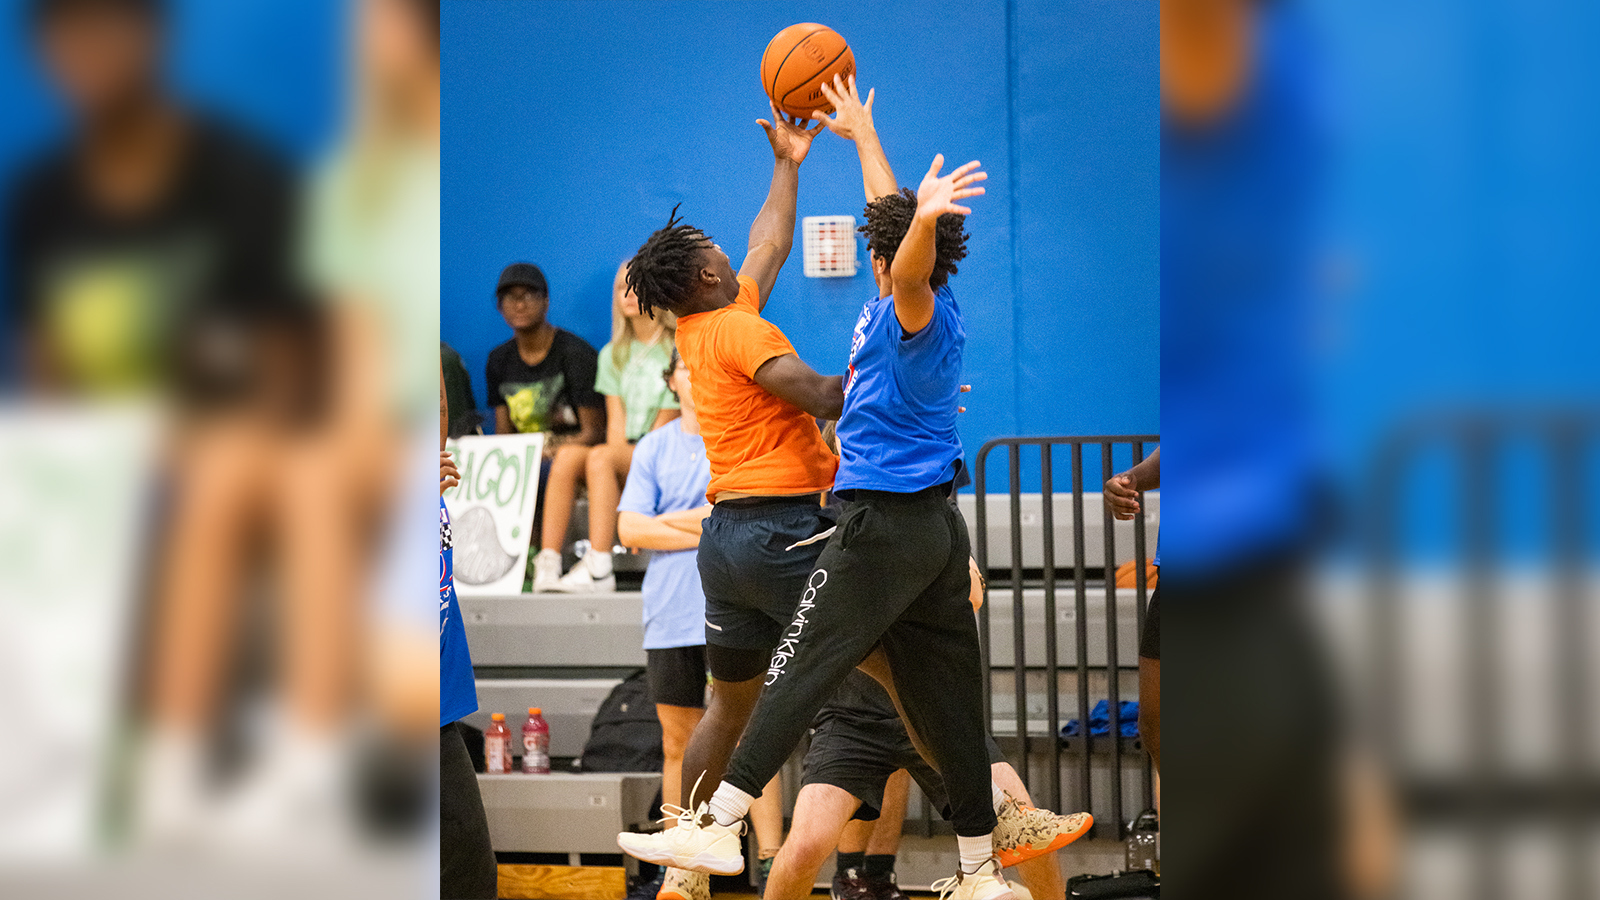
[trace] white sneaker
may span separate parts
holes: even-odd
[[[711,894],[708,874],[670,867],[665,870],[663,883],[656,895],[656,900],[710,900]]]
[[[215,810],[213,800],[205,789],[203,776],[204,764],[203,744],[197,736],[179,731],[157,730],[150,735],[142,748],[134,823],[134,842],[143,847],[167,849],[194,848],[200,846]]]
[[[929,888],[939,892],[940,900],[996,900],[1015,900],[1015,895],[1001,874],[997,860],[991,859],[973,873],[963,873],[959,867],[956,875],[933,882]]]
[[[347,748],[343,737],[295,732],[280,736],[273,746],[266,748],[256,770],[227,798],[211,841],[214,849],[265,856],[284,855],[299,859],[315,857],[334,858],[356,844],[356,822],[348,803]]]
[[[615,591],[616,582],[609,554],[601,554],[592,550],[575,564],[571,571],[561,577],[556,584],[548,589],[553,592],[568,593],[607,593]],[[594,574],[597,568],[606,571],[603,576]]]
[[[668,814],[662,821],[677,820],[677,826],[653,834],[622,833],[618,835],[618,846],[629,854],[641,860],[688,871],[722,875],[736,875],[744,870],[744,858],[741,837],[745,828],[742,820],[734,826],[722,826],[713,820],[704,826],[698,823],[708,817],[708,804],[702,804],[695,813],[667,803],[662,810]]]
[[[548,549],[541,549],[534,559],[535,570],[532,585],[532,592],[537,593],[556,590],[561,578],[561,555],[558,550]]]

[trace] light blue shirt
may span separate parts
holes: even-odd
[[[684,433],[680,418],[644,435],[636,445],[627,481],[617,510],[651,516],[704,506],[711,473],[701,435]],[[646,650],[704,645],[705,641],[705,602],[695,549],[676,551],[653,551],[642,587]]]

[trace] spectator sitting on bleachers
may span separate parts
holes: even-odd
[[[586,476],[590,549],[551,590],[580,593],[614,590],[612,551],[616,536],[616,510],[622,482],[626,478],[636,444],[644,435],[678,417],[678,401],[661,373],[670,367],[676,322],[671,313],[663,311],[652,317],[641,314],[636,295],[626,286],[626,261],[616,270],[612,300],[613,339],[600,351],[595,388],[605,398],[607,421],[605,442],[588,449]]]
[[[548,322],[549,295],[546,278],[536,265],[519,261],[504,268],[496,290],[497,306],[515,336],[490,352],[486,367],[487,392],[495,413],[496,433],[539,432],[546,434],[539,489],[542,499],[533,526],[541,547],[533,561],[533,591],[549,590],[561,576],[561,554],[579,482],[586,466],[589,448],[604,440],[604,403],[594,389],[598,354],[585,340]]]

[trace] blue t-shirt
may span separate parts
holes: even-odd
[[[440,644],[440,727],[445,726],[478,710],[473,670],[453,579],[453,543],[448,512],[441,496],[440,501],[440,555],[439,584]]]
[[[617,510],[651,516],[704,506],[711,474],[702,437],[684,432],[681,420],[675,420],[644,435],[636,446],[627,480]],[[653,551],[642,587],[645,650],[704,645],[705,641],[705,603],[695,549],[676,551]]]
[[[965,333],[957,303],[948,285],[936,289],[934,318],[922,330],[907,339],[896,316],[892,297],[875,297],[865,305],[855,327],[845,383],[845,405],[837,427],[842,458],[835,481],[835,492],[859,489],[911,493],[954,479],[962,453],[956,422]]]

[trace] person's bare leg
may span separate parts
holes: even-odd
[[[914,748],[927,764],[937,770],[937,766],[930,752],[913,727],[903,708],[886,655],[880,645],[874,648],[856,668],[876,680],[888,693]]]
[[[672,803],[682,794],[681,779],[684,754],[694,730],[706,712],[703,708],[656,704],[656,712],[663,731],[663,752],[664,756],[662,790],[663,802]]]
[[[720,783],[734,751],[760,695],[765,677],[764,673],[743,682],[730,682],[714,680],[706,714],[696,726],[684,754],[680,799],[680,806],[693,810],[696,797],[702,802],[709,799]]]
[[[615,544],[617,512],[622,487],[629,469],[634,448],[631,444],[615,448],[607,443],[591,448],[586,464],[586,481],[589,499],[589,536],[592,547],[608,554]]]
[[[781,774],[773,777],[764,788],[762,793],[751,805],[750,814],[757,844],[757,859],[769,859],[775,857],[783,843],[783,803]]]
[[[216,705],[232,637],[251,521],[260,514],[261,432],[237,421],[208,427],[189,438],[182,452],[177,479],[176,501],[165,551],[151,647],[151,716],[154,726],[194,734],[208,726]]]
[[[865,821],[853,818],[845,825],[838,842],[838,852],[843,853],[865,853],[878,821]]]
[[[540,548],[561,551],[565,541],[575,501],[578,484],[584,477],[590,447],[580,444],[565,444],[557,449],[552,459],[543,505],[543,516]]]
[[[909,796],[910,776],[906,769],[901,769],[891,774],[885,785],[880,817],[873,824],[864,852],[869,856],[896,855],[903,831],[903,825]]]
[[[1054,851],[1019,863],[1013,867],[1018,877],[1036,900],[1065,900],[1065,884],[1058,859],[1059,851]],[[1032,805],[1032,800],[1025,785],[1015,770],[1009,763],[992,763],[991,776],[994,783],[1025,804]]]
[[[1158,774],[1160,770],[1160,660],[1141,656],[1138,660],[1139,684],[1139,727],[1140,739],[1150,756],[1154,768]]]
[[[363,586],[362,509],[377,500],[387,501],[389,468],[382,440],[324,433],[289,444],[279,456],[280,469],[274,483],[277,501],[275,535],[282,554],[284,637],[282,644],[284,698],[294,725],[304,734],[331,735],[346,717],[357,668]],[[373,468],[363,470],[350,462],[358,458]]]
[[[797,798],[791,830],[775,860],[766,885],[766,900],[802,900],[810,896],[821,866],[840,841],[841,834],[861,802],[842,788],[825,784],[809,784],[802,788]]]

